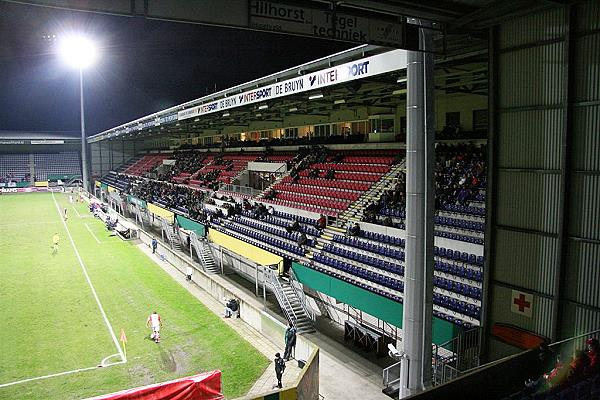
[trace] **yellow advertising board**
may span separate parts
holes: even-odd
[[[211,229],[209,232],[209,237],[211,241],[219,245],[260,265],[282,265],[283,258],[277,255],[262,249],[258,247],[238,239],[221,232]]]
[[[48,181],[37,181],[34,183],[35,187],[47,187],[48,185]]]
[[[168,210],[148,202],[147,207],[148,211],[158,216],[165,218],[169,223],[173,223],[174,219],[174,213]]]

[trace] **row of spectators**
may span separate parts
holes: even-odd
[[[144,181],[137,184],[131,189],[131,193],[136,197],[148,202],[159,202],[169,208],[176,209],[184,209],[192,219],[201,219],[203,213],[202,202],[205,196],[203,192],[185,186],[150,180],[145,179]]]
[[[439,144],[436,148],[435,186],[436,194],[436,210],[444,209],[449,205],[456,205],[465,206],[474,201],[481,201],[485,198],[486,176],[486,167],[485,162],[486,146],[466,143],[458,144]],[[406,185],[406,175],[402,172],[396,176],[397,180],[393,188],[385,191],[378,200],[368,205],[362,221],[392,226],[396,225],[389,216],[381,217],[381,211],[385,208],[404,212],[406,201],[405,197]]]
[[[31,176],[29,173],[25,174],[22,178],[18,179],[20,178],[15,177],[15,175],[11,173],[7,173],[9,174],[0,175],[0,183],[23,182],[28,182],[31,180]]]
[[[541,347],[539,357],[544,373],[538,378],[534,380],[529,380],[525,382],[526,391],[534,394],[556,392],[583,380],[600,374],[600,350],[599,341],[595,338],[589,338],[586,342],[585,350],[577,349],[568,357],[564,354],[554,354],[552,350],[544,343]]]
[[[181,149],[219,148],[232,147],[267,147],[271,146],[306,145],[334,144],[351,143],[361,143],[365,142],[367,136],[363,134],[348,134],[346,135],[333,135],[325,137],[318,137],[286,138],[278,138],[254,140],[246,140],[242,141],[225,138],[221,142],[210,145],[182,145]]]

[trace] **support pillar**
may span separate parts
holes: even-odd
[[[408,55],[407,74],[407,137],[406,164],[407,168],[406,191],[406,261],[403,309],[403,356],[402,360],[400,398],[417,393],[429,385],[431,365],[431,327],[433,254],[433,191],[434,141],[433,78],[433,57],[422,52],[410,51]],[[428,29],[419,28],[420,49],[427,49],[431,41]]]

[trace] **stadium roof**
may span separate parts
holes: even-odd
[[[0,130],[0,140],[80,140],[80,131],[20,131],[4,130]]]
[[[390,48],[371,45],[362,45],[357,47],[309,62],[202,97],[181,104],[126,123],[89,137],[88,144],[104,140],[122,139],[130,140],[153,136],[172,137],[186,133],[217,132],[227,126],[236,126],[242,128],[249,125],[253,120],[281,122],[284,115],[316,115],[326,116],[334,110],[364,105],[384,107],[392,110],[405,101],[405,71],[398,70],[349,82],[336,84],[319,89],[319,97],[307,102],[307,93],[290,94],[276,99],[270,99],[250,105],[240,105],[226,111],[201,115],[195,118],[184,119],[178,114],[184,110],[189,110],[201,105],[205,106],[220,100],[225,100],[247,91],[263,88],[267,86],[340,65],[391,51]],[[479,50],[452,57],[446,57],[437,63],[436,80],[436,89],[457,92],[487,95],[487,69],[486,63],[487,50]]]

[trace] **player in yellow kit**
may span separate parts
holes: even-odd
[[[58,233],[55,233],[52,238],[53,243],[52,250],[52,254],[56,254],[58,252],[59,244],[60,237],[59,237]]]

